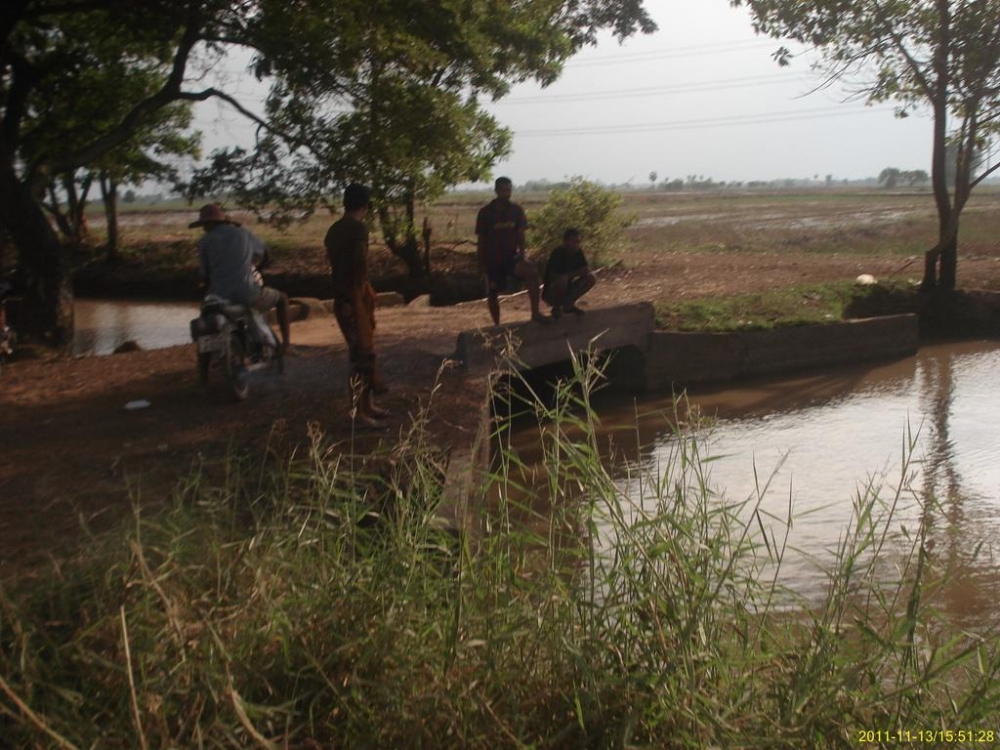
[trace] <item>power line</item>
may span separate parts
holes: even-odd
[[[543,104],[557,102],[579,101],[638,97],[672,93],[693,93],[751,86],[758,86],[795,80],[787,74],[780,73],[768,75],[702,82],[676,84],[667,86],[612,90],[571,94],[556,94],[525,97],[516,97],[498,100],[495,104],[500,105]]]
[[[780,112],[728,117],[630,125],[615,125],[560,129],[516,131],[516,135],[522,137],[560,137],[654,132],[700,128],[763,124],[844,116],[879,111],[869,108],[846,109],[842,107],[831,107],[801,112]]]
[[[603,56],[596,59],[586,59],[570,61],[566,64],[567,68],[585,67],[620,64],[683,57],[721,54],[773,47],[774,41],[767,41],[745,40],[684,47],[677,47],[666,49]]]

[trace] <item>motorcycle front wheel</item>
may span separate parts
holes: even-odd
[[[211,353],[198,353],[198,368],[199,378],[202,385],[207,385],[209,377],[212,355]]]
[[[235,401],[241,402],[247,399],[249,392],[249,374],[245,362],[245,349],[241,337],[234,333],[230,338],[226,354],[225,373],[228,387],[231,395]]]

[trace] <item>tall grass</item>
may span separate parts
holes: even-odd
[[[884,522],[894,500],[873,487],[857,499],[856,520],[836,552],[824,605],[792,605],[781,585],[782,527],[749,505],[713,497],[707,477],[712,461],[682,425],[673,456],[652,474],[643,473],[638,495],[610,477],[599,458],[589,397],[599,373],[582,365],[551,402],[540,403],[550,502],[545,513],[515,501],[519,458],[504,447],[492,480],[498,500],[483,507],[480,524],[457,535],[441,529],[434,516],[442,495],[443,459],[428,446],[420,421],[391,451],[362,457],[314,432],[306,452],[281,463],[236,456],[181,483],[168,509],[147,515],[137,497],[133,519],[122,532],[95,539],[84,555],[2,592],[0,599],[0,746],[69,748],[566,747],[856,747],[861,730],[991,730],[1000,693],[1000,652],[994,635],[951,632],[927,603],[936,571],[917,532],[894,577],[883,573],[889,539]]]

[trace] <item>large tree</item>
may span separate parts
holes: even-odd
[[[274,108],[278,114],[273,121],[288,137],[262,136],[253,149],[234,148],[217,151],[203,168],[197,171],[188,186],[189,195],[223,194],[277,224],[309,214],[321,205],[336,211],[332,199],[343,185],[353,180],[369,184],[373,190],[374,213],[388,248],[405,263],[411,279],[416,280],[427,270],[419,252],[416,204],[436,198],[453,184],[482,180],[494,163],[509,151],[510,133],[480,107],[474,95],[465,95],[429,80],[416,79],[397,68],[372,75],[360,72],[349,96],[338,96],[339,109],[320,97],[312,100],[300,95]]]
[[[208,3],[149,0],[139,4],[125,0],[10,0],[0,8],[0,225],[12,238],[28,286],[20,322],[35,339],[63,346],[72,334],[72,293],[65,250],[41,208],[46,186],[61,175],[64,187],[73,185],[72,177],[79,169],[90,167],[115,149],[123,147],[165,109],[179,102],[213,96],[212,90],[185,91],[184,82],[189,63],[211,20],[222,16],[222,2],[214,10]],[[87,116],[88,110],[108,100],[108,85],[117,79],[117,116]],[[135,85],[156,79],[157,85]]]
[[[266,116],[256,118],[266,130],[279,131],[268,119],[288,119],[285,109],[302,107],[312,113],[316,102],[355,95],[358,76],[375,50],[396,49],[400,58],[388,64],[403,69],[420,55],[440,72],[440,83],[447,91],[486,91],[499,96],[510,83],[528,77],[552,80],[564,59],[606,27],[620,37],[654,28],[639,0],[430,0],[121,0],[6,0],[0,7],[0,227],[12,237],[29,280],[26,307],[32,332],[45,334],[54,344],[64,343],[72,333],[72,293],[63,250],[40,205],[39,184],[47,175],[65,173],[96,162],[110,151],[127,143],[159,111],[176,102],[222,98],[249,117],[254,117],[230,92],[200,83],[213,62],[230,47],[252,49],[251,73],[274,82],[277,88]],[[28,164],[19,157],[23,127],[45,93],[47,79],[68,69],[81,71],[79,90],[63,95],[87,98],[86,71],[107,63],[108,50],[118,50],[124,81],[136,71],[155,71],[164,83],[156,89],[126,102],[121,118],[84,142],[60,143]],[[307,145],[291,133],[295,147]],[[410,49],[395,44],[403,39]]]
[[[938,217],[938,237],[925,255],[924,290],[952,290],[956,283],[960,216],[974,187],[998,168],[1000,164],[980,165],[977,154],[988,153],[1000,130],[1000,0],[766,0],[732,0],[733,5],[748,5],[758,31],[778,38],[793,39],[819,49],[827,81],[844,81],[855,87],[872,102],[895,101],[901,116],[916,108],[929,107],[933,117],[931,176]],[[780,63],[787,64],[792,56],[782,47],[777,56]],[[950,148],[955,155],[953,172],[947,167]]]
[[[409,3],[402,23],[386,12],[399,2],[380,0],[328,16],[296,43],[296,59],[325,38],[320,24],[349,25],[357,34],[339,52],[356,63],[347,75],[320,75],[289,65],[267,103],[275,127],[284,137],[264,136],[252,150],[230,149],[219,152],[191,183],[190,194],[226,193],[279,221],[285,219],[289,210],[301,213],[328,202],[347,181],[356,180],[372,185],[377,218],[388,248],[405,262],[412,279],[427,270],[420,257],[415,216],[416,203],[434,199],[452,184],[482,180],[494,164],[508,153],[511,133],[480,107],[480,97],[501,98],[513,83],[533,76],[545,85],[556,78],[564,61],[583,45],[594,41],[597,28],[610,25],[619,37],[654,28],[638,2],[531,2],[499,4],[488,0]]]
[[[84,167],[74,167],[57,175],[48,171],[36,179],[40,186],[47,179],[45,209],[52,216],[59,231],[72,246],[79,246],[86,237],[85,211],[92,189],[99,188],[107,222],[107,249],[110,260],[116,258],[118,249],[117,196],[119,185],[126,183],[138,185],[148,180],[176,183],[179,179],[178,160],[200,158],[201,133],[188,131],[193,119],[192,105],[187,102],[175,102],[151,115],[127,142],[112,149]],[[73,94],[79,90],[73,75],[65,82],[58,76],[53,76],[46,90],[46,107],[39,107],[25,126],[18,155],[23,163],[34,164],[46,154],[69,143],[86,143],[117,122],[124,113],[122,107],[140,96],[123,96],[128,87],[143,87],[139,94],[155,91],[163,83],[155,78],[134,75],[124,81],[111,65],[100,77],[91,75],[90,95],[83,102],[60,93]]]

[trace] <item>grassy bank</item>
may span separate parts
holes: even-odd
[[[640,500],[611,479],[600,462],[588,398],[597,374],[587,370],[560,390],[553,406],[542,407],[552,513],[528,518],[504,490],[517,477],[517,456],[505,451],[493,481],[500,493],[476,533],[457,539],[433,523],[444,473],[418,422],[391,452],[364,458],[316,433],[304,454],[282,464],[237,455],[180,483],[167,510],[147,516],[137,496],[134,520],[120,532],[94,539],[80,558],[3,591],[0,600],[0,736],[12,747],[566,747],[855,747],[874,731],[952,731],[954,747],[979,747],[996,732],[995,707],[1000,699],[1000,650],[995,634],[952,631],[931,604],[942,573],[927,554],[921,529],[897,543],[889,533],[898,488],[874,488],[856,501],[855,521],[844,531],[821,606],[804,603],[779,578],[787,524],[756,512],[754,502],[715,497],[707,487],[711,462],[681,423],[673,459],[643,479]],[[881,559],[889,554],[898,567],[888,580]],[[958,730],[980,732],[981,741],[956,739]]]
[[[794,286],[765,292],[699,299],[680,302],[660,302],[656,304],[656,327],[666,330],[711,332],[765,330],[782,327],[820,324],[847,319],[891,314],[920,312],[921,302],[918,287],[910,282],[891,282],[868,286],[860,286],[851,281]]]

